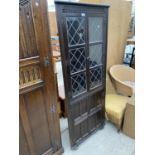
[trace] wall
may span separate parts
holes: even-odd
[[[130,17],[131,11],[131,2],[123,0],[104,0],[106,4],[110,4],[111,5],[109,13],[109,20],[108,41],[108,45],[107,68],[108,68],[114,64],[119,64],[123,62],[123,59],[126,42],[128,36],[128,32],[129,24],[131,16]]]

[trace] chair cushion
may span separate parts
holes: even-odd
[[[106,95],[106,99],[105,106],[107,115],[109,115],[113,120],[111,121],[120,121],[120,119],[122,119],[123,114],[126,107],[127,102],[129,98],[121,95],[113,94],[108,94]]]

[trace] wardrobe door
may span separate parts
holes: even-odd
[[[86,28],[85,30],[86,25],[86,21],[85,17],[81,16],[82,15],[77,13],[73,13],[71,14],[66,14],[64,18],[64,31],[66,35],[67,41],[67,48],[68,48],[65,54],[66,54],[67,58],[67,67],[69,75],[68,74],[69,81],[71,84],[69,89],[70,93],[70,98],[75,98],[82,94],[86,93],[87,91],[87,84],[86,65]]]
[[[71,142],[72,147],[74,147],[81,142],[82,139],[88,135],[87,122],[88,113],[87,108],[87,98],[85,98],[86,93],[87,95],[88,89],[88,85],[87,64],[87,57],[88,51],[87,53],[86,38],[86,24],[87,26],[86,19],[86,14],[84,13],[72,13],[68,14],[65,14],[64,21],[65,26],[64,33],[67,39],[67,49],[68,49],[66,54],[67,58],[67,69],[69,74],[67,74],[68,84],[69,82],[68,89],[68,93],[69,91],[68,97],[69,101],[68,104],[67,102],[69,110],[68,108],[69,131],[71,140]],[[83,99],[80,98],[83,97]]]
[[[47,12],[46,1],[44,0],[40,1],[36,0],[20,0],[19,3],[19,95],[19,104],[20,120],[19,124],[20,128],[19,139],[19,151],[20,155],[42,155],[40,154],[48,155],[52,155],[56,153],[60,155],[62,151],[62,148],[60,135],[59,120],[58,115],[56,111],[56,86],[54,77],[54,72],[51,60],[50,49],[50,40],[48,27]]]
[[[91,132],[96,130],[96,129],[101,127],[104,123],[105,101],[105,89],[106,81],[105,83],[106,75],[106,47],[107,41],[106,37],[107,31],[107,18],[104,10],[103,8],[103,13],[99,12],[94,12],[93,8],[92,11],[87,15],[88,27],[88,38],[87,42],[88,52],[88,65],[89,89],[88,93],[93,95],[88,97],[88,109],[89,113],[88,122],[89,129]]]
[[[105,63],[106,49],[104,45],[106,44],[106,40],[104,41],[102,40],[106,39],[106,27],[103,23],[104,18],[102,14],[104,11],[104,7],[71,3],[60,2],[56,2],[57,18],[59,32],[60,38],[60,43],[62,59],[62,64],[65,84],[66,104],[68,108],[68,114],[69,130],[71,145],[73,148],[77,146],[93,132],[99,128],[103,127],[104,123],[104,106],[105,84]],[[96,13],[99,9],[100,13]]]
[[[103,64],[105,60],[105,52],[103,48],[104,47],[103,38],[104,37],[103,30],[104,29],[103,22],[103,17],[101,16],[102,17],[95,16],[95,15],[91,17],[89,14],[88,21],[89,28],[88,33],[89,37],[88,41],[89,51],[89,76],[89,84],[90,90],[104,85],[103,80],[103,70],[105,66],[103,66]]]

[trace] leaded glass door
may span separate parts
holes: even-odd
[[[101,16],[89,15],[88,20],[89,29],[88,30],[89,38],[88,38],[89,56],[89,82],[90,90],[94,89],[98,87],[103,86],[103,81],[104,79],[103,74],[104,68],[103,64],[105,60],[105,57],[104,52],[105,54],[104,48],[105,44],[104,43],[104,27],[103,16]]]
[[[74,98],[86,92],[87,92],[87,84],[86,65],[86,32],[85,28],[86,24],[85,16],[80,14],[72,14],[72,16],[69,16],[65,17],[65,23],[67,37],[68,53],[68,62],[70,78],[71,88],[70,86],[71,94],[71,98]]]
[[[65,102],[67,106],[68,114],[69,132],[71,145],[73,148],[79,144],[85,139],[89,136],[95,131],[100,128],[104,126],[104,109],[105,87],[106,53],[106,40],[107,24],[108,6],[93,5],[85,4],[81,4],[62,2],[56,2],[57,20],[59,32],[62,59],[62,63],[65,88],[65,95],[66,97]]]

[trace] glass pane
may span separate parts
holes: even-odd
[[[85,49],[86,48],[78,48],[70,50],[69,49],[70,63],[70,67],[71,73],[72,73],[85,69],[86,64]]]
[[[84,72],[85,73],[81,73],[71,76],[72,93],[74,97],[75,96],[76,96],[82,93],[82,92],[86,91],[86,73]]]
[[[100,45],[94,45],[89,47],[89,58],[90,56],[89,65],[90,63],[89,67],[91,67],[102,64],[102,44],[98,44]]]
[[[91,88],[96,87],[96,86],[101,84],[102,80],[102,67],[96,67],[95,69],[91,69],[90,72],[90,86]]]
[[[89,17],[89,42],[93,42],[102,41],[103,39],[103,18],[101,17]]]
[[[77,45],[79,45],[85,43],[84,32],[85,34],[84,29],[84,18],[82,17],[67,17],[66,19],[67,35],[68,42],[68,46]]]

